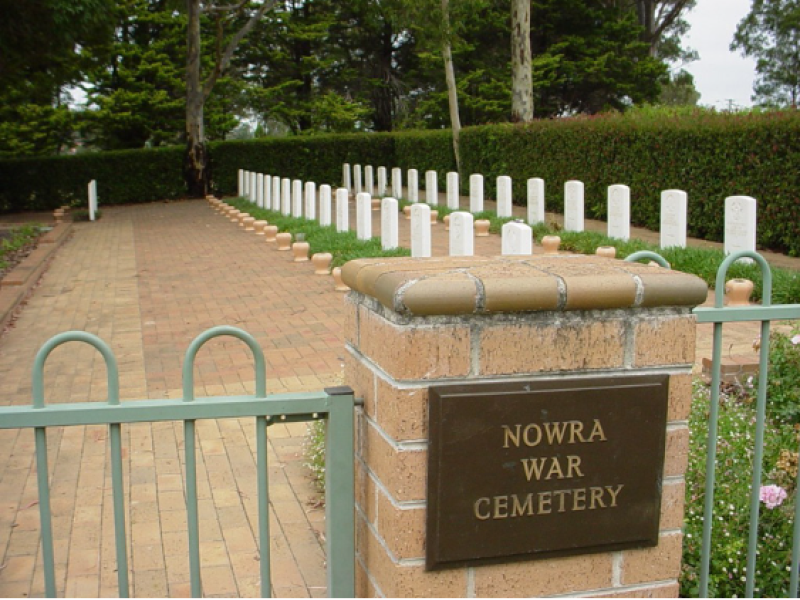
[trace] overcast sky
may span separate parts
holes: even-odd
[[[738,107],[747,107],[753,105],[750,99],[755,71],[755,60],[743,58],[739,52],[731,52],[729,48],[737,25],[749,11],[751,4],[750,0],[698,0],[697,6],[686,16],[691,28],[684,40],[684,46],[697,50],[701,59],[686,66],[686,70],[693,74],[697,90],[701,93],[699,104],[727,108],[730,100]]]

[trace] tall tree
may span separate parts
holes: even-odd
[[[530,23],[531,15],[531,5],[530,0],[511,0],[511,23],[512,91],[512,106],[511,121],[516,122],[527,122],[532,120],[534,110],[531,65]]]
[[[189,195],[193,197],[202,197],[208,193],[210,181],[204,118],[204,106],[217,82],[228,68],[238,46],[264,14],[277,4],[277,0],[264,0],[255,8],[251,9],[248,0],[242,0],[232,5],[219,5],[210,0],[203,2],[199,0],[187,0],[187,49],[186,72],[186,152],[184,166],[184,174]],[[212,17],[217,31],[213,68],[203,81],[201,70],[201,15],[204,11]],[[225,27],[231,23],[234,34],[226,34]]]
[[[789,106],[796,108],[800,99],[800,0],[753,0],[750,12],[738,25],[730,50],[741,50],[744,56],[751,56],[757,59],[756,67],[757,77],[755,82],[753,99],[761,104],[779,106]]]

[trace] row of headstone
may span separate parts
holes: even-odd
[[[286,215],[316,219],[317,196],[315,183],[289,179],[239,170],[239,192],[260,207],[277,210]],[[755,250],[756,222],[756,200],[745,196],[736,196],[725,199],[725,254],[742,250]],[[661,195],[660,247],[686,247],[688,201],[686,192],[679,190],[665,190]],[[624,185],[613,185],[608,188],[608,213],[607,236],[627,241],[630,237],[630,188]],[[564,230],[580,232],[584,230],[584,184],[579,181],[567,181],[564,187]],[[527,183],[527,221],[530,225],[545,221],[544,180],[532,177]],[[415,185],[409,188],[409,199],[413,200],[412,215],[412,252],[414,256],[414,232],[425,226],[414,222],[414,209],[438,205],[437,172],[429,170],[426,174],[426,204],[419,203]],[[356,195],[356,228],[358,239],[371,239],[371,192],[359,190]],[[497,214],[501,217],[512,217],[512,179],[501,175],[497,180]],[[336,225],[338,231],[347,231],[349,227],[348,187],[344,186],[336,191]],[[483,211],[483,176],[474,173],[470,178],[470,210],[469,214]],[[319,193],[320,219],[321,225],[332,225],[331,186],[321,185]],[[447,173],[447,207],[459,211],[458,173]],[[392,233],[391,205],[385,208],[382,203],[382,224],[385,214],[387,238],[381,241],[387,249],[396,247],[396,231]],[[387,197],[396,203],[402,189],[402,171],[396,167],[392,172],[392,189],[395,197]],[[451,229],[460,240],[473,237],[453,224],[451,215]],[[420,257],[425,255],[425,235],[420,232],[417,247]],[[386,168],[378,167],[379,190],[385,183]],[[416,184],[419,173],[412,168],[408,173],[409,184]],[[507,253],[527,254],[526,247],[508,241],[517,251]],[[373,171],[370,167],[363,170],[368,174],[365,190],[373,189],[370,179]],[[92,193],[94,181],[90,186],[90,214],[93,196],[96,210],[96,185]],[[457,252],[468,252],[459,243]],[[353,171],[360,176],[360,165]],[[508,233],[521,239],[526,236]],[[509,232],[517,232],[519,228],[511,228]],[[459,215],[459,223],[466,220]]]

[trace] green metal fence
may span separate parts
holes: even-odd
[[[711,537],[714,519],[716,458],[718,442],[719,401],[721,373],[723,324],[735,322],[761,322],[761,343],[759,358],[759,373],[757,394],[753,468],[749,506],[750,523],[749,527],[746,572],[746,597],[753,597],[756,581],[756,557],[760,516],[760,502],[759,493],[761,485],[766,417],[770,321],[800,319],[800,304],[772,306],[772,275],[769,265],[759,253],[745,251],[729,255],[719,267],[716,278],[714,307],[699,307],[694,310],[698,323],[713,323],[713,347],[707,446],[699,595],[707,598],[709,590],[709,574],[712,554]],[[727,307],[723,305],[727,271],[732,264],[742,258],[754,260],[762,270],[762,298],[761,305]],[[796,498],[795,509],[793,545],[790,574],[790,597],[797,597],[800,553],[800,504]],[[651,252],[641,252],[630,256],[625,260],[653,259],[662,266],[669,266],[663,258]]]
[[[202,597],[200,567],[195,424],[198,419],[254,418],[257,444],[258,509],[261,591],[263,597],[271,596],[269,548],[267,429],[269,424],[327,419],[326,460],[326,506],[328,574],[328,592],[333,597],[354,597],[354,542],[353,391],[348,387],[330,388],[320,392],[266,395],[265,356],[254,338],[242,329],[222,326],[210,329],[198,336],[189,346],[184,360],[182,373],[183,399],[119,401],[118,365],[115,356],[105,342],[92,334],[76,331],[56,335],[43,345],[36,356],[33,369],[33,403],[29,406],[0,407],[0,428],[34,428],[35,437],[45,589],[47,597],[56,597],[56,589],[46,431],[48,427],[105,424],[109,427],[119,597],[129,597],[128,545],[126,540],[123,483],[121,428],[123,424],[140,422],[183,421],[185,440],[185,481],[191,590],[194,597]],[[45,404],[43,375],[46,358],[57,346],[72,341],[84,342],[96,348],[105,359],[108,379],[108,403]],[[224,335],[236,337],[248,345],[254,357],[256,390],[254,396],[238,396],[195,398],[193,377],[194,359],[199,349],[210,339]]]

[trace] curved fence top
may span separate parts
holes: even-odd
[[[255,364],[256,397],[266,397],[266,374],[264,354],[260,346],[253,336],[242,329],[230,326],[218,326],[209,329],[197,336],[192,342],[188,348],[185,355],[182,372],[183,396],[185,401],[194,401],[194,383],[193,370],[196,354],[203,345],[212,338],[223,336],[233,336],[245,342],[253,353]]]

